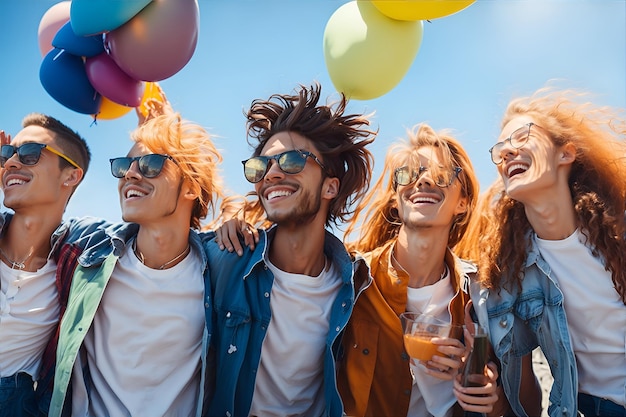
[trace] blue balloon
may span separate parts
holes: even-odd
[[[103,35],[85,36],[77,36],[72,29],[71,22],[67,22],[58,31],[52,41],[52,46],[59,49],[63,49],[71,54],[78,56],[91,57],[101,54],[104,50]]]
[[[48,94],[58,102],[69,109],[82,114],[94,114],[98,112],[101,104],[102,97],[89,82],[82,57],[71,54],[58,48],[53,48],[44,58],[40,67],[39,77],[42,85]]]
[[[79,36],[87,36],[111,31],[121,26],[132,18],[153,0],[72,0],[70,8],[70,22],[75,33]]]

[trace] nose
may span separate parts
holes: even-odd
[[[435,183],[430,174],[430,170],[427,169],[420,173],[416,182],[415,183],[417,187],[423,186],[427,186],[432,187]]]
[[[518,153],[518,149],[511,145],[511,143],[510,139],[507,139],[502,142],[501,141],[501,146],[499,151],[499,155],[502,160],[505,161],[511,158],[511,157],[515,157]]]
[[[21,165],[17,152],[15,152],[11,157],[7,159],[4,165],[4,169],[11,168],[19,168]]]
[[[125,175],[125,179],[127,180],[132,179],[141,179],[142,177],[140,170],[139,172],[139,167],[138,165],[139,161],[135,160],[136,161],[132,161],[128,170]]]
[[[283,171],[279,168],[278,163],[274,160],[272,159],[268,161],[268,167],[265,174],[264,179],[266,181],[270,181],[273,179],[280,179],[284,177],[284,175]]]

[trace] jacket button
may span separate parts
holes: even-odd
[[[404,393],[405,395],[409,395],[411,394],[411,390],[407,390],[409,389],[405,390],[404,389]]]
[[[500,327],[505,328],[507,327],[508,322],[505,318],[501,319],[499,323]]]
[[[409,357],[407,353],[405,352],[404,351],[401,355],[402,360],[407,361],[409,360]]]
[[[369,349],[365,348],[367,349],[363,349],[362,353],[365,355],[368,355],[369,353]]]

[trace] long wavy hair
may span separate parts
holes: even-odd
[[[312,142],[320,153],[325,166],[325,176],[338,178],[340,182],[338,195],[332,200],[325,225],[336,224],[346,221],[352,214],[355,207],[368,190],[373,166],[373,154],[365,147],[373,141],[377,133],[367,128],[370,123],[367,115],[357,114],[344,114],[348,100],[342,93],[339,102],[327,105],[318,105],[321,95],[321,87],[318,82],[309,87],[303,86],[293,95],[274,94],[267,100],[254,100],[246,115],[247,119],[247,131],[249,142],[254,149],[253,156],[259,156],[270,137],[280,132],[297,132]]]
[[[462,168],[457,180],[461,183],[461,195],[467,198],[467,210],[455,218],[449,234],[448,243],[449,248],[455,246],[465,232],[477,200],[479,189],[479,184],[472,165],[468,155],[460,143],[447,131],[436,132],[429,126],[425,124],[420,124],[407,131],[408,140],[399,142],[391,146],[387,152],[383,172],[373,187],[357,208],[356,212],[345,233],[347,240],[352,232],[359,232],[358,239],[348,242],[347,246],[352,250],[363,252],[368,252],[384,244],[397,236],[402,223],[398,211],[398,204],[396,188],[393,179],[393,175],[396,169],[407,165],[412,169],[418,169],[420,164],[418,150],[423,147],[433,147],[439,149],[442,155],[442,163],[446,169],[454,167]]]
[[[179,113],[170,113],[161,115],[149,120],[134,130],[131,134],[131,140],[144,145],[153,152],[169,155],[175,160],[183,175],[191,184],[198,196],[194,204],[190,221],[190,227],[200,230],[201,226],[200,221],[206,217],[210,207],[214,211],[217,200],[223,196],[222,181],[219,172],[219,164],[222,160],[221,155],[215,146],[208,132],[198,124],[182,119]]]
[[[598,106],[588,101],[588,93],[571,90],[558,91],[551,88],[542,88],[530,97],[519,98],[510,102],[505,112],[501,128],[518,115],[528,115],[549,134],[550,139],[557,148],[571,142],[576,148],[576,154],[568,181],[579,229],[586,236],[593,255],[602,259],[617,291],[626,305],[626,226],[625,221],[626,199],[626,121],[621,110]],[[526,216],[523,204],[508,197],[501,184],[501,180],[497,180],[486,197],[483,216],[493,220],[479,232],[480,259],[479,264],[482,282],[491,289],[520,287],[523,276],[522,272],[532,234],[532,228]]]

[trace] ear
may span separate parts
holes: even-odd
[[[184,199],[194,201],[198,198],[199,194],[200,194],[197,186],[195,187],[186,180],[185,181],[181,193]]]
[[[465,213],[467,210],[467,197],[460,197],[459,201],[455,209],[455,210],[454,214],[457,215]]]
[[[576,146],[571,142],[562,146],[559,152],[559,164],[568,165],[572,164],[576,158]]]
[[[63,182],[63,186],[70,187],[74,187],[78,185],[81,181],[84,175],[83,169],[79,168],[72,168],[74,169],[65,170],[64,175]]]
[[[332,200],[338,195],[340,183],[339,179],[335,177],[329,177],[324,180],[324,183],[322,189],[322,199]]]

